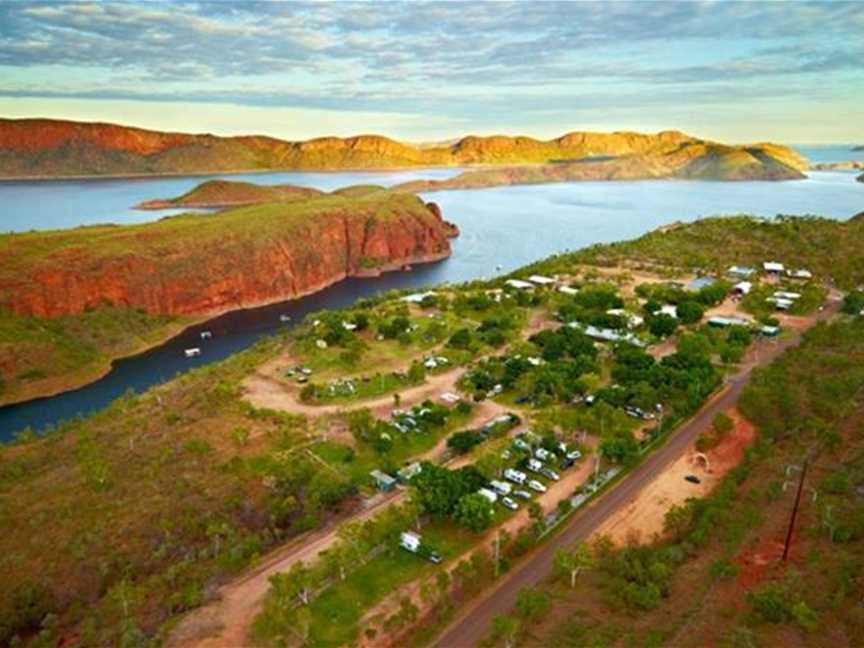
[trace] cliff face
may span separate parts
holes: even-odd
[[[329,196],[300,202],[267,204],[223,212],[217,215],[186,215],[140,226],[83,228],[67,231],[0,236],[0,305],[17,313],[45,317],[79,313],[108,303],[147,310],[149,314],[204,315],[296,297],[319,290],[348,276],[367,276],[413,264],[445,259],[451,253],[448,238],[452,233],[436,206],[424,204],[417,196],[387,194],[356,199]]]
[[[628,132],[600,133],[573,132],[548,142],[519,136],[466,137],[450,143],[418,147],[373,134],[347,138],[328,137],[299,142],[293,142],[258,136],[232,137],[157,132],[109,124],[83,123],[40,119],[0,120],[0,177],[217,172],[262,169],[366,169],[425,166],[455,166],[473,164],[537,164],[566,162],[597,163],[606,158],[630,158],[635,156],[654,161],[675,155],[694,146],[720,146],[676,131],[645,134]],[[768,156],[793,170],[806,168],[806,162],[789,148],[768,144],[759,144],[746,148]],[[621,171],[597,167],[589,175],[630,176]]]

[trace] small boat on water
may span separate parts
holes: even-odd
[[[212,332],[208,330],[206,330],[200,332],[200,338],[203,340],[212,338]]]
[[[282,323],[291,321],[291,316],[290,316],[286,314],[281,314],[279,319]]]
[[[196,347],[197,348],[191,348],[185,349],[184,353],[187,358],[197,357],[201,355],[201,349]]]

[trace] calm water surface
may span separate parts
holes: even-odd
[[[454,241],[451,259],[376,279],[351,279],[307,298],[261,308],[230,313],[142,355],[117,362],[111,374],[96,383],[59,396],[0,409],[0,440],[27,426],[40,430],[72,417],[102,408],[129,388],[139,391],[190,368],[219,360],[247,347],[282,326],[279,316],[287,313],[295,322],[314,310],[347,306],[359,298],[393,288],[405,288],[495,276],[557,252],[634,237],[673,221],[690,221],[709,215],[747,213],[770,217],[779,214],[817,214],[842,219],[864,210],[864,184],[856,183],[852,172],[813,172],[808,180],[782,183],[754,182],[730,183],[689,181],[585,182],[432,193],[424,197],[439,203],[446,217],[459,225],[462,235]],[[145,199],[176,196],[199,183],[202,178],[186,178],[20,183],[0,183],[0,202],[3,206],[2,227],[9,230],[46,229],[104,222],[138,222],[160,217],[165,213],[135,212],[128,207]],[[367,182],[388,185],[419,177],[444,178],[459,171],[438,169],[390,173],[287,173],[232,176],[263,183],[293,183],[327,189]],[[184,347],[202,346],[203,356],[188,361],[183,355]],[[213,339],[202,344],[198,333],[205,328],[214,331]]]

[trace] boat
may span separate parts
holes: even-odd
[[[290,316],[286,314],[281,314],[279,319],[280,319],[281,322],[287,322],[291,321],[291,316]]]
[[[207,339],[211,339],[212,337],[212,332],[208,330],[204,330],[206,331],[201,331],[200,336],[201,340]]]
[[[189,348],[184,351],[186,357],[189,358],[196,357],[201,355],[201,349],[196,347],[197,348]]]

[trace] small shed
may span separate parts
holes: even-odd
[[[377,488],[382,492],[391,492],[396,486],[397,480],[391,476],[377,469],[369,473],[375,483]]]
[[[803,269],[798,269],[794,270],[787,270],[787,275],[789,278],[801,280],[809,280],[813,278],[812,274],[809,270]]]
[[[527,279],[533,283],[540,286],[546,286],[556,284],[556,279],[536,274],[531,276]]]
[[[558,289],[561,293],[569,295],[575,295],[580,291],[576,288],[566,285],[561,285]]]
[[[749,281],[741,281],[733,286],[732,292],[743,296],[749,294],[752,290],[753,284]]]
[[[517,279],[510,279],[505,282],[505,284],[513,288],[521,290],[532,290],[535,285],[529,282]]]
[[[398,481],[404,484],[408,483],[417,475],[422,471],[422,466],[419,462],[415,462],[404,467],[397,472]]]
[[[428,297],[432,297],[436,295],[436,293],[432,291],[428,291],[420,293],[413,293],[402,297],[401,301],[410,303],[414,303],[418,304],[423,302],[424,299]]]
[[[728,276],[744,279],[748,279],[756,273],[756,269],[751,267],[732,265],[727,271]]]

